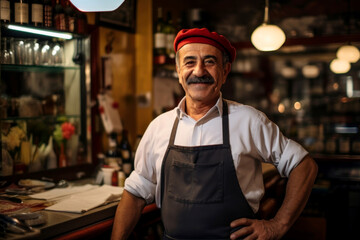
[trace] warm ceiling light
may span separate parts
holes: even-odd
[[[282,103],[281,102],[278,106],[278,112],[280,113],[284,113],[285,111],[285,105]]]
[[[265,9],[264,19],[264,23],[255,29],[251,36],[251,41],[252,43],[258,50],[263,51],[274,51],[280,48],[284,43],[286,39],[286,38],[285,34],[282,29],[275,25],[269,24],[268,25],[269,20],[269,16],[268,12],[269,6],[269,0],[266,0]]]
[[[288,79],[295,78],[297,75],[297,69],[293,66],[291,62],[287,62],[283,68],[282,66],[280,73],[284,78]]]
[[[71,3],[82,12],[100,12],[113,11],[119,7],[124,1],[124,0],[76,0],[70,0]]]
[[[360,53],[357,47],[354,46],[349,44],[350,45],[345,45],[339,48],[336,54],[337,58],[343,60],[347,61],[351,63],[354,63],[358,61],[360,57]]]
[[[319,76],[320,72],[320,70],[318,66],[309,64],[310,65],[305,65],[302,69],[302,74],[307,78],[317,78]]]
[[[302,108],[302,104],[301,103],[297,101],[297,102],[294,103],[294,109],[296,110],[300,110]]]
[[[337,74],[347,73],[350,70],[351,66],[349,62],[344,60],[339,59],[335,59],[331,61],[330,66],[331,71]]]

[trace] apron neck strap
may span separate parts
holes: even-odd
[[[221,100],[223,101],[223,110],[222,119],[223,141],[223,145],[229,146],[230,145],[229,140],[229,130],[228,111],[228,106],[226,101],[225,100]],[[169,145],[174,145],[174,142],[179,121],[179,118],[176,116],[173,126],[169,142]]]
[[[228,105],[226,101],[224,99],[223,102],[223,110],[222,121],[223,139],[223,145],[228,146],[230,146],[229,137],[229,128],[228,111]]]

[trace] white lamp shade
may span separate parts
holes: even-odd
[[[331,61],[330,66],[331,71],[337,74],[346,73],[350,70],[351,66],[349,62],[344,60],[339,59],[335,59]]]
[[[124,1],[124,0],[76,0],[70,0],[73,5],[81,11],[84,12],[97,12],[112,11],[118,8]]]
[[[282,29],[275,25],[266,24],[264,23],[255,29],[251,36],[251,41],[252,43],[258,50],[263,51],[274,51],[280,48],[284,43],[286,39],[285,33],[282,30]]]
[[[360,57],[360,53],[357,47],[356,47],[352,45],[345,45],[341,47],[340,47],[337,52],[336,55],[338,59],[340,59],[345,60],[351,63],[354,63],[358,61]]]

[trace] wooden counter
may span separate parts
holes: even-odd
[[[38,228],[32,233],[22,235],[16,234],[10,234],[6,235],[6,239],[34,239],[38,240],[43,239],[58,239],[56,240],[65,239],[105,239],[110,237],[115,213],[118,202],[114,202],[107,205],[98,207],[87,212],[81,214],[50,211],[45,210],[39,211],[46,216],[47,222],[45,225]],[[141,228],[156,221],[160,221],[160,212],[154,203],[144,208],[142,218],[137,227],[134,233],[136,236],[136,231],[140,231]]]

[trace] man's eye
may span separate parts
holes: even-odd
[[[216,63],[213,59],[208,59],[210,60],[206,60],[205,63],[207,65],[212,65]]]
[[[193,65],[195,61],[186,61],[185,64],[186,66]]]

